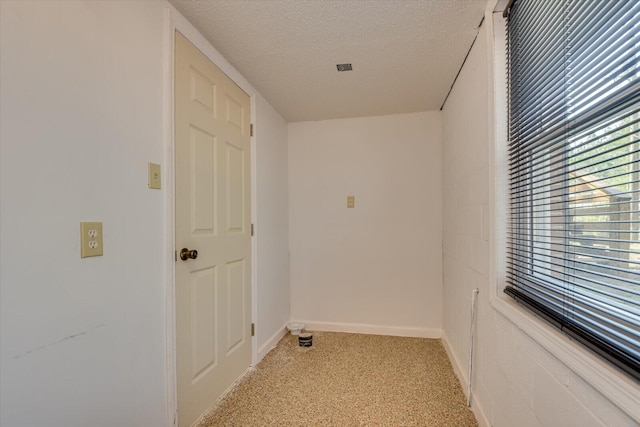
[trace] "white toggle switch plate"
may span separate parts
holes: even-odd
[[[81,242],[81,258],[83,258],[103,255],[103,241],[102,222],[80,222]]]

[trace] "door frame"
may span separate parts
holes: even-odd
[[[250,96],[250,122],[255,124],[256,110],[256,91],[249,83],[200,33],[193,25],[189,22],[171,5],[167,4],[165,11],[164,46],[165,57],[164,70],[163,130],[165,147],[163,181],[165,222],[164,267],[166,295],[166,364],[167,386],[167,426],[177,425],[177,380],[176,357],[175,281],[175,153],[174,128],[174,63],[175,31],[179,31],[184,36],[246,93]],[[251,239],[251,321],[255,324],[257,317],[257,232]],[[250,160],[251,188],[251,222],[257,225],[256,205],[256,130],[250,138],[251,155]],[[251,367],[257,363],[257,334],[251,337]]]

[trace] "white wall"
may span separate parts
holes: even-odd
[[[499,211],[493,212],[492,193],[501,198],[496,182],[506,167],[493,154],[494,134],[492,126],[494,120],[493,101],[493,38],[489,30],[493,19],[489,14],[444,109],[443,123],[444,255],[444,299],[443,336],[456,370],[466,390],[471,297],[473,288],[480,289],[477,330],[477,345],[474,360],[473,393],[473,407],[482,426],[632,426],[639,425],[606,396],[616,396],[614,388],[621,387],[631,391],[618,402],[632,402],[626,409],[636,410],[640,389],[597,360],[589,353],[509,301],[492,283],[500,273],[493,271],[501,256],[499,250],[494,260],[490,255],[494,237],[500,231]],[[600,384],[590,383],[577,373],[587,362],[607,373]],[[572,352],[575,363],[563,363],[558,359]],[[503,313],[513,312],[519,320],[517,324]],[[496,233],[491,232],[494,217]]]
[[[439,336],[441,325],[441,116],[439,112],[420,113],[288,124],[291,255],[291,293],[292,317],[318,329],[425,336]],[[355,195],[355,209],[346,209],[347,195]]]
[[[164,6],[154,2],[123,3],[81,2],[0,2],[1,12],[1,206],[2,426],[69,425],[163,425],[166,417],[164,239],[164,192],[147,190],[147,162],[163,163],[163,42]],[[103,221],[104,257],[79,259],[79,222],[85,220]]]
[[[261,97],[257,97],[256,107],[259,113],[256,119],[255,130],[258,140],[256,147],[256,155],[259,160],[256,173],[257,211],[256,235],[257,242],[258,314],[256,329],[260,359],[272,348],[286,331],[286,325],[290,318],[289,244],[288,169],[287,122]]]
[[[168,97],[165,71],[170,51],[164,40],[168,30],[165,14],[168,4],[161,1],[58,1],[26,2],[0,1],[0,360],[1,369],[0,424],[4,426],[157,426],[169,424],[166,324],[167,255],[174,249],[166,246],[167,190],[172,183],[164,181],[161,191],[147,189],[147,161],[164,164],[168,145],[165,135],[165,101]],[[255,264],[266,272],[259,280],[259,293],[271,299],[258,298],[259,327],[258,346],[263,346],[288,317],[288,259],[283,247],[288,241],[281,217],[288,212],[286,188],[286,126],[283,119],[255,92],[257,123],[265,132],[257,137],[256,167],[261,177],[256,214],[265,245],[273,243],[277,248],[274,254],[259,246]],[[79,221],[95,219],[104,223],[104,257],[84,259],[79,258]],[[273,199],[265,199],[262,194],[277,194]]]

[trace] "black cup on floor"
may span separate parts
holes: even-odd
[[[313,337],[311,333],[302,333],[298,335],[299,346],[304,347],[311,347],[312,345],[312,339]]]

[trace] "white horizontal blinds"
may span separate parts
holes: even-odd
[[[640,3],[636,0],[516,0],[509,13],[507,30],[509,82],[509,163],[510,210],[507,252],[508,267],[506,292],[634,377],[640,379],[640,28]]]

